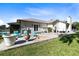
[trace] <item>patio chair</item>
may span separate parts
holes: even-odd
[[[14,31],[13,34],[18,35],[19,35],[19,32],[18,31]]]
[[[30,36],[28,30],[25,30],[23,34],[22,35],[26,41],[28,40]]]
[[[26,36],[30,35],[30,38],[26,39],[29,41],[33,41],[32,40],[36,39],[36,38],[38,35],[38,33],[34,31],[31,31],[31,35],[28,31],[29,30],[25,30],[22,36]]]
[[[38,34],[37,36],[37,32],[33,31],[33,33],[32,31],[30,37],[28,41],[31,41],[37,38]]]
[[[28,33],[26,29],[23,34],[24,35],[28,35]]]
[[[20,35],[19,31],[14,31],[13,34],[14,35],[16,36],[16,40],[20,37],[22,36]]]

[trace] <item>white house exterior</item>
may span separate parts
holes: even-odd
[[[62,22],[60,22],[56,23],[56,25],[54,27],[57,33],[58,32],[66,32],[66,24]]]
[[[45,23],[37,22],[29,21],[25,21],[19,20],[21,21],[20,26],[21,24],[21,32],[23,33],[24,30],[27,30],[27,28],[30,28],[31,31],[36,31],[40,32],[47,31],[46,26],[46,24]]]
[[[55,32],[66,32],[66,23],[62,21],[56,20],[53,21],[48,23],[48,27],[52,28],[52,31]]]
[[[72,32],[72,21],[70,15],[68,18],[67,16],[67,21],[62,21],[56,20],[48,23],[48,27],[52,28],[52,31],[59,32]],[[66,25],[69,24],[68,26]]]
[[[69,17],[67,22],[66,22],[64,21],[55,20],[53,21],[45,21],[31,18],[27,19],[17,19],[17,22],[13,23],[9,23],[10,27],[10,32],[12,33],[14,31],[19,30],[22,34],[25,29],[26,31],[28,27],[29,29],[30,27],[31,31],[45,32],[48,32],[48,29],[49,27],[52,28],[52,32],[70,32],[72,29],[72,25],[71,18]],[[69,24],[68,29],[67,27],[67,23]]]
[[[26,28],[30,28],[31,32],[32,31],[42,32],[47,31],[47,26],[46,21],[35,19],[17,19],[17,22],[13,24],[14,23],[9,23],[10,25],[10,30],[11,28],[10,32],[12,33],[14,31],[18,30],[22,33],[26,30],[28,29]]]

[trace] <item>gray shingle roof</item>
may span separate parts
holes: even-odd
[[[29,21],[36,22],[43,23],[47,23],[47,21],[41,20],[39,19],[30,18],[26,19],[16,19],[18,20]]]

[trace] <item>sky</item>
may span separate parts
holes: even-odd
[[[44,20],[48,20],[53,19],[53,20],[57,19],[65,21],[63,20],[67,20],[67,17],[70,16],[71,16],[73,21],[79,21],[79,4],[77,3],[0,3],[0,20],[1,20],[7,23],[11,22],[15,22],[16,20],[21,18],[22,19],[32,18]]]

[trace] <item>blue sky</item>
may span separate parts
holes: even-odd
[[[79,19],[79,4],[77,3],[13,3],[15,4],[9,3],[3,3],[5,4],[1,3],[0,4],[0,20],[2,20],[8,23],[9,22],[13,22],[17,20],[15,19],[22,18],[34,18],[43,20],[58,19],[62,20],[66,20],[68,16],[71,16],[73,21],[78,21]]]

